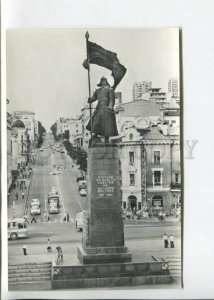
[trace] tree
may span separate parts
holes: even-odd
[[[38,121],[38,135],[37,146],[38,148],[41,147],[41,146],[43,142],[43,135],[46,131],[46,129],[45,129],[40,121]]]

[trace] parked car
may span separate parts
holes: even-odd
[[[81,231],[83,230],[84,218],[84,214],[87,212],[84,210],[76,214],[75,219],[75,223],[76,229]]]
[[[50,175],[57,175],[62,173],[62,172],[58,170],[55,170],[51,172]]]
[[[33,205],[31,208],[31,215],[37,215],[41,214],[41,211],[39,206],[37,205]]]
[[[81,197],[82,196],[86,196],[87,194],[87,190],[85,189],[81,189],[80,192]]]
[[[79,183],[79,191],[82,189],[86,189],[87,187],[87,181],[85,180],[80,180]]]
[[[36,205],[40,207],[40,200],[38,199],[32,199],[31,202],[31,207],[33,206],[37,206]]]
[[[86,178],[83,176],[78,176],[76,179],[77,182],[81,181],[79,180],[84,180]]]

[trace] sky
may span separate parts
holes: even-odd
[[[35,119],[40,120],[48,132],[53,123],[60,117],[74,117],[81,114],[81,109],[88,98],[88,77],[87,70],[81,65],[86,57],[86,45],[85,32],[89,31],[89,40],[96,43],[109,51],[116,52],[119,60],[128,70],[115,91],[122,92],[122,102],[132,101],[132,86],[135,81],[152,81],[152,86],[162,88],[163,91],[167,91],[168,80],[172,77],[179,77],[179,41],[178,28],[158,28],[156,29],[12,29],[7,31],[7,97],[10,101],[7,107],[9,112],[28,109],[35,112]],[[90,73],[92,92],[96,89],[101,77],[106,76],[109,82],[113,85],[113,78],[109,70],[93,64]]]

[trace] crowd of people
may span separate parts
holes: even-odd
[[[147,207],[143,206],[142,209],[138,210],[134,207],[133,208],[129,207],[127,209],[123,209],[123,219],[126,221],[139,220],[148,221],[152,221],[156,220],[161,221],[167,220],[168,217],[172,216],[176,216],[174,212],[172,211],[161,211],[155,210],[153,211],[148,209]]]

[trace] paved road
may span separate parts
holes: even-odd
[[[54,152],[50,149],[49,139],[44,140],[44,144],[47,148],[43,152],[37,151],[37,156],[35,166],[32,174],[31,183],[28,200],[27,213],[29,220],[31,219],[30,210],[30,203],[31,199],[36,198],[40,200],[41,206],[41,210],[42,214],[44,211],[48,212],[48,194],[52,187],[56,187],[59,193],[60,199],[60,210],[58,214],[52,214],[51,217],[52,222],[61,222],[63,219],[65,213],[69,213],[71,223],[77,213],[86,208],[86,197],[79,196],[78,184],[76,181],[77,166],[73,163],[71,158],[66,153]],[[53,164],[67,166],[62,170],[62,174],[55,175],[51,175],[51,173],[54,169]],[[19,211],[19,216],[21,216],[25,213],[24,208],[25,201],[17,201],[16,204],[18,206],[22,205],[22,208],[17,208],[18,213]],[[37,215],[36,218],[38,220],[41,218]]]
[[[22,249],[23,242],[27,245],[29,256],[34,255],[46,255],[47,239],[51,240],[52,247],[54,250],[59,243],[62,247],[65,255],[71,255],[76,254],[77,246],[81,244],[82,232],[76,231],[74,223],[38,223],[29,225],[29,238],[25,239],[21,239],[14,241],[9,241],[9,260],[13,260],[18,256],[23,256]],[[142,258],[142,255],[147,257],[153,255],[160,257],[164,257],[176,255],[180,255],[180,245],[181,241],[179,231],[179,226],[162,225],[161,227],[157,226],[142,226],[125,226],[125,241],[130,251],[136,259]],[[175,238],[175,249],[164,249],[162,238],[163,233],[173,234]]]

